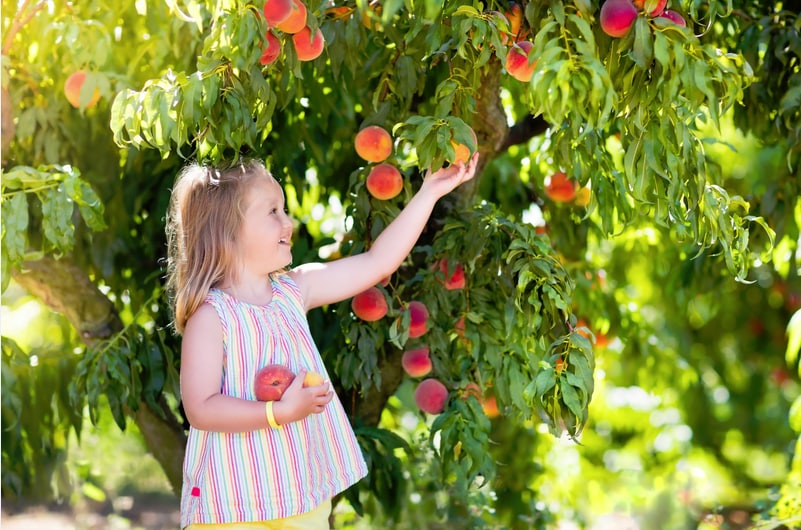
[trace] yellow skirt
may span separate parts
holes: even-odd
[[[205,524],[191,524],[184,530],[330,530],[328,519],[331,512],[331,500],[328,499],[312,510],[307,512],[285,518],[266,521],[239,523]]]

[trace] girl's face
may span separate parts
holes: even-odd
[[[273,177],[255,179],[249,184],[250,188],[246,194],[245,212],[240,230],[239,247],[244,268],[257,274],[268,274],[287,266],[292,262],[291,239],[293,226],[291,218],[286,214],[283,190]]]

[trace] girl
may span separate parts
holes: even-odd
[[[369,251],[330,262],[305,264],[290,269],[292,221],[285,211],[283,189],[259,161],[241,162],[224,171],[192,164],[180,172],[173,190],[166,223],[169,249],[168,286],[173,297],[176,330],[183,335],[180,372],[182,405],[190,424],[181,500],[181,526],[193,529],[276,529],[280,528],[327,529],[332,497],[366,476],[367,469],[352,428],[339,400],[331,389],[322,359],[311,337],[306,317],[307,310],[350,298],[394,272],[411,250],[438,199],[474,175],[478,155],[468,162],[429,173],[410,202],[376,240]],[[284,364],[297,375],[278,401],[256,401],[253,384],[258,369],[268,364]],[[317,386],[302,386],[307,370],[326,375],[326,381]]]

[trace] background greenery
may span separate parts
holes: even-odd
[[[333,13],[329,2],[309,1],[309,24],[324,31],[327,48],[318,60],[302,64],[287,43],[277,63],[259,64],[265,29],[260,6],[246,1],[70,2],[2,1],[3,177],[2,495],[5,503],[92,499],[177,488],[185,434],[177,381],[179,340],[172,332],[163,284],[165,248],[163,219],[173,177],[188,158],[211,162],[242,155],[264,158],[285,187],[296,226],[293,252],[296,263],[364,250],[420,184],[422,168],[441,165],[450,154],[449,139],[475,129],[481,161],[477,179],[441,201],[416,249],[386,287],[391,313],[376,324],[354,319],[348,301],[310,313],[311,326],[368,458],[371,475],[337,504],[337,528],[376,528],[612,528],[792,527],[801,525],[799,359],[801,287],[798,277],[801,18],[799,3],[671,1],[690,23],[687,30],[641,15],[628,36],[611,40],[598,25],[599,2],[522,2],[524,37],[534,42],[535,72],[530,84],[516,81],[505,72],[510,2],[335,2],[347,12]],[[355,133],[368,123],[385,126],[397,140],[392,160],[405,174],[405,191],[391,202],[371,199],[363,185],[369,166],[352,150]],[[403,374],[400,354],[424,343],[432,349],[436,375],[451,391],[447,409],[435,417],[419,413],[411,396],[418,381]],[[592,190],[589,205],[555,203],[545,194],[546,178],[559,169]],[[88,72],[83,101],[97,88],[102,96],[96,106],[75,109],[64,98],[63,81],[78,68]],[[442,256],[465,264],[467,289],[446,292],[430,267]],[[408,339],[404,303],[422,299],[431,311],[430,331],[420,339]],[[497,399],[501,413],[492,419],[465,389],[472,382]],[[463,340],[453,327],[459,317],[467,319]]]

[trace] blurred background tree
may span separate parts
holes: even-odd
[[[287,31],[268,27],[261,1],[74,2],[3,1],[2,69],[3,499],[46,501],[75,494],[103,496],[105,470],[67,463],[94,435],[114,427],[141,441],[173,490],[178,489],[186,426],[177,385],[179,340],[171,331],[164,281],[164,214],[174,176],[189,159],[215,163],[241,156],[262,158],[284,185],[295,225],[294,262],[335,258],[365,249],[419,185],[425,169],[453,161],[458,143],[481,154],[478,178],[441,201],[413,255],[380,289],[389,303],[386,317],[366,323],[352,314],[350,301],[311,312],[312,331],[352,418],[371,472],[336,505],[336,527],[548,528],[556,525],[664,528],[758,524],[766,528],[801,525],[799,359],[801,284],[798,279],[799,155],[801,144],[801,44],[797,3],[670,1],[671,19],[651,0],[637,8],[618,0],[620,36],[610,36],[600,2],[347,2],[307,1],[306,25],[324,36],[324,50],[312,59]],[[395,140],[389,162],[403,173],[403,189],[389,201],[373,198],[364,182],[374,165],[356,155],[355,134],[369,124],[384,127]],[[450,392],[443,411],[428,415],[416,407],[415,392],[422,378],[437,378]],[[401,368],[404,350],[429,347],[433,371],[414,378]],[[416,299],[428,307],[427,333],[410,337],[408,303]],[[465,270],[465,287],[451,290],[442,284],[458,263]]]

